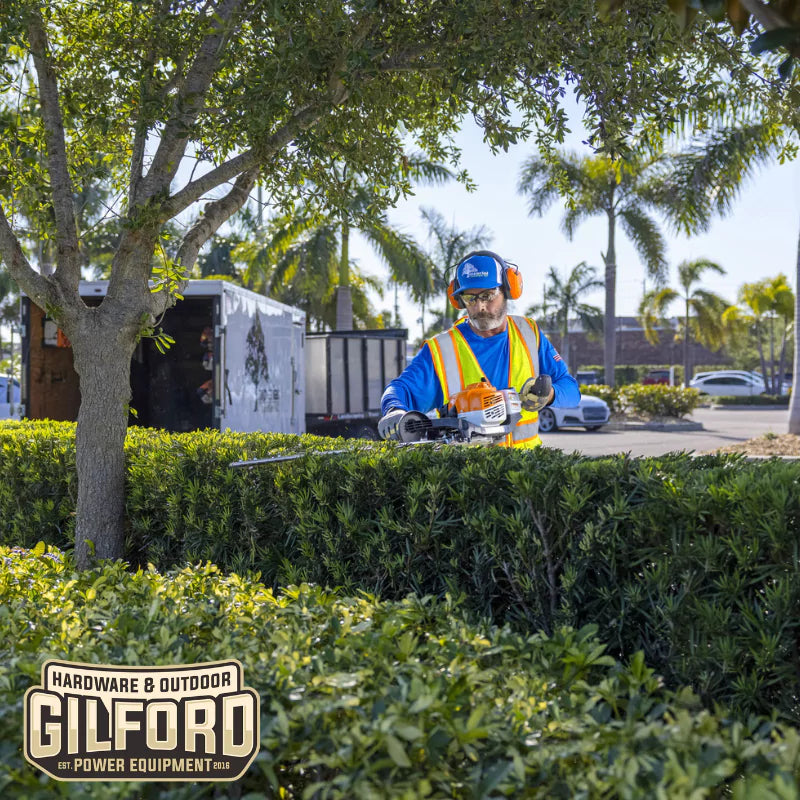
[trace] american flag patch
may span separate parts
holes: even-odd
[[[554,361],[562,361],[562,358],[558,352],[555,352],[554,359]]]

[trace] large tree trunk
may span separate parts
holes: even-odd
[[[788,415],[788,432],[793,434],[800,435],[800,237],[799,235],[796,270],[796,278],[794,340],[793,383]]]
[[[123,557],[124,551],[124,506],[126,474],[124,448],[131,394],[130,383],[130,365],[136,342],[137,329],[136,316],[129,309],[114,308],[114,301],[107,297],[102,307],[86,309],[71,337],[75,369],[79,376],[81,397],[76,436],[76,458],[78,481],[75,540],[76,563],[81,570],[90,567],[96,559]]]
[[[605,305],[604,328],[604,376],[605,384],[611,387],[615,387],[616,339],[616,323],[615,302],[616,280],[615,229],[615,216],[613,211],[608,213],[608,248],[604,256],[605,268]]]

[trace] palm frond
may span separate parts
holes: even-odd
[[[649,275],[659,282],[663,282],[666,276],[667,263],[666,258],[666,244],[664,238],[655,222],[644,210],[639,204],[632,202],[620,209],[618,215],[624,230],[642,259]]]

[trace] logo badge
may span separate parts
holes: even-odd
[[[63,781],[171,781],[234,781],[243,775],[257,754],[260,740],[260,697],[252,688],[244,686],[242,664],[235,660],[180,666],[148,667],[120,667],[49,660],[42,665],[42,685],[29,688],[24,696],[24,755],[28,761],[53,778]]]
[[[468,279],[488,277],[489,274],[487,270],[480,270],[471,263],[467,263],[462,268],[462,276],[464,279]]]

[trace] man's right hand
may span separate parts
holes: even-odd
[[[382,439],[404,442],[420,441],[424,439],[427,431],[431,426],[431,421],[427,416],[419,412],[400,409],[392,409],[378,421],[378,432]]]

